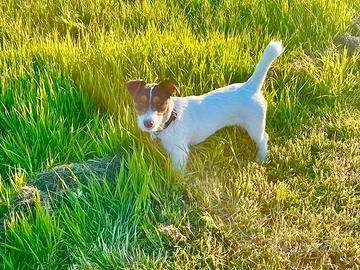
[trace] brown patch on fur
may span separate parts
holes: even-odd
[[[146,85],[145,81],[141,80],[130,80],[132,81],[128,81],[126,85],[129,93],[130,93],[133,98],[143,89],[144,89],[145,85]]]
[[[180,92],[179,91],[179,87],[176,81],[172,80],[163,80],[158,83],[155,87],[152,93],[151,108],[159,114],[164,114],[168,113],[169,109],[169,101],[170,97],[174,91]]]
[[[152,99],[152,104],[156,104],[160,102],[161,100],[159,96],[154,96]]]
[[[167,113],[169,109],[169,102],[170,96],[165,92],[158,86],[156,86],[153,91],[151,103],[151,108],[159,114],[162,114],[160,115]]]
[[[140,115],[146,113],[149,107],[150,89],[148,86],[146,86],[138,92],[136,96],[134,98],[134,103],[136,112]]]
[[[151,109],[161,115],[168,113],[169,109],[169,101],[170,97],[174,91],[179,92],[179,87],[176,81],[172,80],[163,80],[158,83],[153,89],[151,99]],[[151,86],[146,85],[143,80],[136,80],[134,81],[129,81],[127,84],[128,92],[132,95],[134,102],[135,109],[138,115],[144,114],[148,111],[149,107],[150,92]]]
[[[178,94],[180,92],[178,83],[174,80],[163,80],[159,82],[158,85],[162,90],[162,91],[167,92],[170,97],[175,90]]]

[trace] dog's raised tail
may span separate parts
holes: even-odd
[[[281,41],[276,41],[272,40],[267,46],[260,60],[256,66],[255,70],[251,77],[247,80],[246,84],[254,91],[260,91],[261,87],[263,84],[267,73],[270,67],[272,62],[284,51]]]

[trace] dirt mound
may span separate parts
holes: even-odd
[[[102,182],[106,180],[111,183],[114,183],[119,172],[122,157],[118,155],[113,156],[105,155],[104,157],[96,159],[92,159],[82,162],[63,165],[54,167],[52,170],[39,173],[34,178],[29,180],[26,186],[22,187],[16,195],[11,199],[9,213],[0,220],[0,233],[3,233],[6,226],[12,222],[18,212],[31,209],[37,201],[52,214],[53,210],[50,203],[50,199],[55,200],[67,190],[75,190],[82,185],[86,185],[90,178],[95,178],[99,181]]]
[[[97,159],[91,159],[87,161],[78,163],[74,163],[58,166],[49,171],[37,174],[34,180],[29,183],[43,191],[58,192],[64,189],[73,189],[78,187],[80,182],[82,184],[87,184],[89,178],[94,177],[102,181],[105,179],[110,182],[114,182],[118,173],[120,166],[120,157],[116,155],[112,157],[105,155],[104,157]]]
[[[349,54],[352,55],[360,45],[360,37],[356,37],[349,34],[344,34],[336,37],[335,37],[333,41],[335,45],[339,46],[342,48],[346,48]]]
[[[334,44],[340,47],[341,49],[346,48],[349,54],[351,55],[355,53],[360,46],[360,17],[357,18],[357,19],[353,21],[349,27],[350,33],[346,33],[336,36],[333,40]]]

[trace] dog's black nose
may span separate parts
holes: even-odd
[[[154,123],[153,120],[145,120],[144,122],[144,126],[147,128],[151,128],[152,127]]]

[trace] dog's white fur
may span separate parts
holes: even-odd
[[[176,168],[181,169],[185,167],[190,145],[199,143],[203,141],[218,130],[226,126],[238,125],[244,128],[256,143],[258,152],[257,157],[260,162],[266,158],[267,150],[268,135],[265,131],[265,126],[267,103],[262,93],[261,88],[271,64],[283,51],[283,48],[280,41],[271,41],[266,48],[251,77],[244,83],[236,83],[215,90],[200,96],[174,97],[170,99],[171,105],[177,113],[177,118],[164,130],[160,132],[150,131],[152,137],[158,137],[166,151],[171,155],[173,164]],[[160,125],[155,123],[155,127]]]

